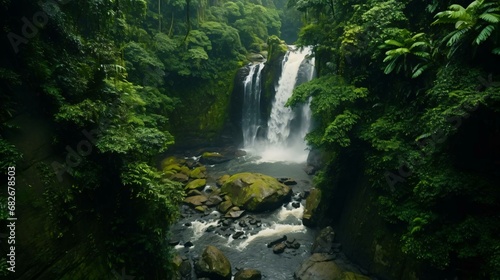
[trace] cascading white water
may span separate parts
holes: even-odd
[[[242,120],[244,147],[254,146],[258,132],[261,127],[260,110],[261,76],[261,72],[264,67],[264,63],[260,63],[256,64],[249,65],[249,73],[244,82],[244,101]]]
[[[287,100],[291,97],[293,90],[298,84],[311,80],[314,73],[314,59],[306,57],[311,54],[311,48],[296,49],[290,45],[290,49],[284,57],[282,71],[278,84],[270,115],[267,124],[267,131],[265,139],[258,139],[260,123],[255,129],[243,122],[244,144],[244,148],[251,153],[259,156],[261,162],[274,162],[278,161],[293,162],[305,162],[308,154],[307,146],[304,140],[305,135],[309,132],[311,121],[311,113],[308,104],[293,109],[285,106]],[[256,115],[257,121],[260,119],[260,109],[251,106],[260,106],[260,86],[255,94],[259,95],[259,101],[256,103],[244,103],[244,112],[259,113]],[[251,67],[247,80],[252,79],[255,72]],[[247,95],[247,84],[245,80],[245,98]]]

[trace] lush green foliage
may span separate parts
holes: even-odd
[[[290,1],[301,11],[318,14],[300,31],[300,44],[314,46],[319,78],[296,88],[289,105],[307,101],[312,96],[311,107],[317,126],[307,137],[310,144],[327,152],[328,165],[318,178],[320,184],[329,195],[324,199],[332,199],[337,195],[329,182],[352,182],[338,179],[353,173],[364,174],[379,194],[378,207],[382,216],[399,228],[402,252],[431,263],[438,268],[453,267],[461,269],[464,277],[472,279],[499,277],[500,231],[500,219],[496,214],[500,208],[498,168],[499,116],[498,62],[498,1],[474,1],[465,8],[457,4],[436,1],[428,5],[421,1],[374,0],[363,2],[350,0],[333,2],[321,1]],[[352,155],[360,155],[363,161],[356,164],[357,171],[344,169]],[[455,23],[454,30],[436,29],[437,23]],[[335,190],[350,189],[350,185],[334,186]],[[433,42],[445,42],[447,46],[439,46]],[[449,56],[459,52],[462,56]]]
[[[389,74],[395,70],[396,73],[404,72],[413,74],[410,77],[415,78],[421,75],[429,66],[431,55],[429,52],[431,46],[429,42],[423,38],[424,33],[419,33],[412,36],[407,32],[403,32],[407,37],[400,41],[394,39],[386,40],[383,45],[379,46],[382,48],[392,48],[386,52],[386,57],[383,62],[388,62],[388,63],[384,71],[385,74]],[[412,65],[411,59],[419,61],[416,65]]]
[[[280,35],[281,24],[280,13],[272,1],[183,1],[109,0],[33,2],[24,1],[2,1],[0,23],[4,31],[10,34],[1,49],[9,53],[0,66],[0,84],[2,92],[0,103],[0,134],[17,129],[8,125],[9,120],[29,110],[19,104],[25,100],[15,96],[24,91],[38,105],[33,113],[38,114],[54,127],[53,145],[58,157],[67,159],[67,147],[87,149],[74,165],[39,163],[39,174],[44,187],[42,208],[48,211],[48,237],[69,240],[76,227],[75,223],[84,217],[93,225],[86,228],[93,252],[104,258],[100,260],[112,269],[125,264],[129,272],[145,279],[169,279],[170,248],[167,244],[168,229],[178,216],[178,207],[183,195],[181,186],[165,178],[156,170],[154,158],[174,143],[173,133],[188,135],[192,132],[207,139],[220,132],[226,119],[234,74],[244,63],[246,51],[263,51],[269,35]],[[21,155],[11,143],[0,138],[1,169],[20,161]],[[35,23],[26,36],[21,17],[42,12],[47,20],[42,24]]]
[[[496,1],[475,0],[465,8],[458,4],[450,5],[449,10],[443,11],[436,14],[436,19],[432,24],[453,24],[456,28],[442,39],[450,49],[448,56],[450,56],[465,42],[472,41],[472,45],[478,46],[488,40],[492,40],[494,44],[498,44],[499,35],[498,30],[500,26],[500,4]],[[497,47],[492,50],[493,53],[500,54],[500,48]]]

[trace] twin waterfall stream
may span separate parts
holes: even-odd
[[[267,124],[264,123],[261,112],[261,74],[265,64],[261,63],[250,65],[250,71],[244,82],[244,100],[242,124],[244,149],[251,154],[259,156],[262,162],[275,162],[280,161],[301,163],[306,161],[308,153],[307,146],[304,140],[305,135],[309,132],[311,121],[311,114],[308,103],[293,109],[284,106],[290,97],[295,87],[312,79],[314,74],[314,59],[306,57],[312,53],[310,48],[287,51],[282,64],[282,72],[278,84]]]
[[[199,213],[185,205],[182,208],[182,219],[172,227],[172,239],[180,242],[175,248],[182,257],[192,260],[196,259],[207,245],[213,245],[223,252],[231,263],[234,274],[239,268],[253,268],[262,271],[263,279],[278,280],[292,280],[294,272],[309,255],[316,231],[305,227],[301,220],[305,201],[298,198],[301,192],[311,189],[311,176],[307,175],[303,169],[309,152],[304,137],[310,129],[311,115],[308,104],[291,109],[284,106],[296,86],[311,79],[314,74],[314,60],[307,57],[311,52],[311,48],[295,49],[291,45],[289,50],[282,61],[282,72],[276,89],[276,93],[269,116],[262,116],[261,107],[262,72],[266,63],[254,63],[249,66],[249,73],[244,82],[244,101],[242,115],[243,148],[248,155],[219,164],[207,165],[207,185],[203,191],[209,193],[210,188],[215,185],[215,179],[225,174],[235,174],[241,172],[252,172],[261,173],[278,178],[291,178],[298,183],[292,187],[294,206],[290,203],[273,211],[261,213],[248,213],[242,218],[232,221],[230,225],[223,225],[224,217],[221,213],[212,208],[210,213]],[[281,254],[276,254],[265,245],[283,236],[287,235],[288,239],[293,239],[301,245],[298,249],[288,250]],[[235,232],[243,232],[241,237],[233,238]],[[193,271],[192,278],[185,279],[196,279]],[[250,221],[259,221],[256,225]]]

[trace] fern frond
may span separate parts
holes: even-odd
[[[451,33],[449,34],[451,35],[450,38],[447,43],[447,46],[451,46],[457,43],[462,37],[462,36],[470,30],[470,27],[463,29],[454,31]]]
[[[499,14],[487,13],[483,13],[478,17],[490,23],[496,23],[500,22],[500,16]]]
[[[492,25],[488,25],[479,33],[474,42],[474,43],[478,45],[488,39],[494,30],[496,28]]]

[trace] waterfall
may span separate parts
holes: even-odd
[[[244,85],[245,93],[243,108],[243,119],[242,126],[244,137],[244,149],[250,153],[259,156],[261,162],[274,162],[278,161],[295,162],[305,162],[308,154],[307,146],[304,139],[310,128],[311,120],[311,113],[308,103],[293,109],[284,106],[291,96],[295,87],[312,79],[314,74],[314,58],[306,58],[311,52],[311,48],[296,49],[290,45],[291,50],[287,52],[283,59],[281,75],[279,79],[269,118],[266,126],[262,126],[260,114],[260,72],[263,67],[257,66],[262,64],[252,65]],[[265,133],[260,130],[267,128]]]
[[[258,133],[261,128],[260,105],[261,83],[261,72],[264,67],[264,63],[260,63],[256,64],[249,65],[249,73],[244,82],[244,92],[243,109],[242,120],[244,147],[250,147],[254,146]]]

